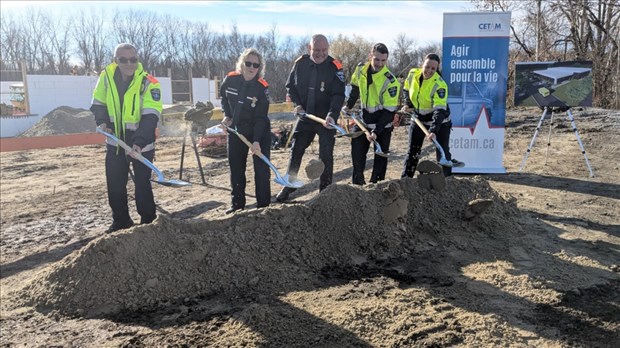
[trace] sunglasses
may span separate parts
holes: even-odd
[[[128,59],[129,58],[122,57],[118,57],[117,59],[119,63],[124,64],[129,64],[127,63],[135,64],[138,62],[138,58],[136,57],[132,57]]]
[[[258,68],[260,67],[260,63],[254,63],[248,61],[244,62],[244,63],[246,67],[251,67]]]

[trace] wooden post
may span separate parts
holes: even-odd
[[[29,95],[28,91],[27,74],[27,69],[26,62],[21,60],[20,64],[20,68],[22,75],[23,88],[24,98],[25,111],[26,115],[30,115],[30,110]]]
[[[193,72],[192,65],[190,65],[189,68],[188,76],[189,92],[189,99],[190,105],[194,105],[193,98]]]

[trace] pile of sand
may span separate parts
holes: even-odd
[[[356,266],[376,259],[412,257],[420,253],[428,253],[448,267],[461,267],[440,256],[465,250],[472,253],[484,247],[485,253],[507,254],[510,237],[522,230],[517,221],[518,212],[513,203],[507,202],[480,177],[461,179],[450,177],[446,191],[432,192],[420,189],[416,179],[407,178],[363,187],[351,185],[331,185],[308,203],[245,211],[222,220],[191,222],[182,222],[161,216],[155,225],[140,226],[100,238],[41,273],[25,291],[23,298],[40,310],[88,317],[118,312],[153,309],[169,301],[211,295],[237,296],[252,293],[270,294],[312,288],[326,268]],[[465,219],[464,214],[469,201],[480,198],[492,200],[493,204],[485,213],[472,219]]]
[[[43,118],[20,136],[25,137],[32,137],[39,136],[94,132],[96,125],[92,111],[79,108],[74,108],[66,106],[60,106],[47,114]]]

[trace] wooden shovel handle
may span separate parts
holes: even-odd
[[[418,118],[414,116],[413,118],[416,123],[423,132],[428,136],[430,133],[426,127]]]
[[[323,124],[324,124],[325,120],[326,119],[323,119],[314,115],[306,113],[305,116],[306,117],[318,123]]]
[[[368,136],[370,136],[370,132],[368,130],[360,120],[356,117],[351,117],[359,128]]]

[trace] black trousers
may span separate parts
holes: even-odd
[[[240,140],[237,135],[228,133],[228,160],[230,168],[230,178],[232,189],[232,207],[236,209],[244,208],[246,204],[246,197],[245,193],[246,185],[246,177],[247,157],[250,152],[248,146]],[[251,155],[254,169],[255,192],[258,208],[269,206],[271,199],[270,174],[269,166],[257,156]],[[271,133],[266,131],[259,141],[262,153],[269,159],[270,157]],[[252,143],[253,133],[252,127],[247,127],[237,126],[238,132],[242,134]]]
[[[115,146],[107,145],[105,162],[106,178],[109,204],[112,210],[113,218],[114,223],[125,224],[130,220],[130,216],[128,208],[127,187],[129,169],[129,165],[132,165],[134,174],[135,194],[135,200],[138,213],[141,217],[141,223],[151,223],[156,217],[156,208],[150,179],[151,177],[151,169],[139,161],[131,157],[127,156],[122,148],[117,149]],[[154,159],[155,149],[141,154],[150,161]]]
[[[370,147],[370,143],[364,134],[351,140],[351,154],[353,167],[352,184],[365,185],[364,172],[367,158],[367,154]],[[374,159],[373,168],[370,179],[370,183],[376,183],[379,181],[384,180],[387,168],[388,158],[374,154]],[[377,135],[377,141],[381,147],[384,153],[388,153],[391,140],[392,132],[392,128],[387,128]]]
[[[401,177],[413,177],[415,173],[423,143],[426,136],[422,129],[419,128],[415,122],[412,122],[409,128],[408,145],[408,152],[405,159]],[[443,149],[447,160],[451,160],[452,159],[449,147],[449,140],[452,127],[451,121],[446,123],[442,124],[437,134],[437,141]],[[444,176],[450,176],[452,173],[452,167],[443,167]],[[436,148],[436,156],[438,162],[441,157],[441,152]]]
[[[333,177],[333,151],[335,143],[335,138],[336,130],[326,128],[318,123],[315,125],[298,129],[294,134],[294,142],[291,151],[291,157],[289,162],[288,171],[289,175],[297,175],[306,149],[309,147],[317,134],[319,138],[319,158],[324,164],[324,169],[320,177],[320,181],[319,190],[322,190],[332,183]]]

